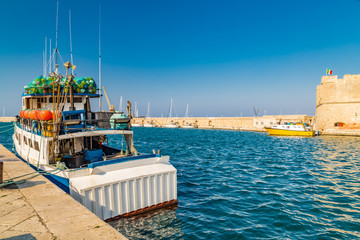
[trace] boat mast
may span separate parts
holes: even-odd
[[[56,22],[56,35],[55,50],[55,72],[58,73],[58,69],[57,56],[58,51],[57,44],[58,40],[57,42],[58,38],[58,15],[59,1],[57,1],[57,7]]]
[[[100,96],[99,101],[99,108],[101,112],[102,110],[102,90],[101,73],[101,37],[100,33],[101,27],[101,21],[100,23],[101,17],[101,4],[99,4],[99,92]]]
[[[43,76],[45,76],[45,66],[46,68],[45,59],[45,53],[43,49]]]
[[[71,25],[71,10],[69,10],[69,23],[70,39],[70,48],[71,60],[70,58],[71,62],[71,65],[73,65],[73,59],[72,44]],[[72,76],[74,73],[74,69],[72,66]]]
[[[45,62],[44,69],[44,77],[48,76],[47,75],[47,37],[45,37],[45,45],[44,60],[44,64]]]

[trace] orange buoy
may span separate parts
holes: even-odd
[[[29,115],[28,113],[30,119],[32,120],[36,120],[36,114],[35,110],[33,110],[29,111]]]
[[[48,110],[44,110],[39,113],[40,119],[40,120],[45,121],[51,120],[53,117],[52,112]]]
[[[24,114],[23,116],[24,113],[24,110],[21,110],[20,113],[20,117],[24,118]]]
[[[28,116],[30,110],[28,109],[24,111],[24,118],[28,119],[29,118],[29,114]]]
[[[41,111],[42,110],[35,110],[35,118],[36,120],[40,120],[40,116],[39,115]]]

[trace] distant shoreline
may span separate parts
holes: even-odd
[[[0,122],[12,122],[16,121],[16,118],[14,117],[0,117]]]

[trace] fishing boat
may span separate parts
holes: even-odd
[[[315,131],[311,130],[312,129],[308,126],[301,124],[295,124],[293,125],[276,125],[269,127],[265,127],[266,131],[271,135],[290,136],[306,136],[311,137],[315,136]]]
[[[105,220],[142,213],[146,211],[177,204],[177,170],[169,163],[169,156],[160,155],[160,151],[147,154],[138,153],[134,145],[133,134],[130,123],[131,117],[131,103],[127,108],[127,115],[119,112],[92,112],[89,99],[101,98],[101,94],[96,92],[96,82],[91,78],[75,78],[68,70],[72,67],[70,62],[64,64],[67,70],[65,78],[55,71],[47,77],[39,76],[26,87],[22,97],[22,109],[17,119],[13,136],[14,146],[18,156],[38,171],[42,173],[66,192],[102,219]]]

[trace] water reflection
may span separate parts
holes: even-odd
[[[181,229],[183,225],[181,221],[177,218],[175,209],[161,209],[154,212],[133,217],[129,218],[124,218],[110,222],[108,223],[115,228],[120,232],[130,239],[182,239],[184,234]]]
[[[329,235],[336,238],[353,237],[360,238],[359,222],[360,208],[358,201],[360,193],[360,189],[359,185],[360,175],[359,168],[360,164],[360,160],[357,149],[360,149],[360,138],[354,137],[343,137],[327,136],[316,139],[316,143],[312,145],[312,154],[315,165],[311,172],[315,178],[313,190],[308,193],[312,195],[313,200],[312,204],[314,208],[322,209],[318,217],[320,222],[324,223],[328,223],[331,227],[327,229]]]
[[[155,149],[161,149],[162,153],[170,156],[170,161],[178,171],[178,195],[179,205],[176,210],[159,210],[150,214],[114,221],[109,223],[130,239],[338,239],[347,239],[360,238],[360,158],[359,154],[360,138],[354,137],[337,137],[323,136],[311,138],[289,137],[271,137],[266,134],[260,133],[214,130],[169,129],[135,128],[135,145],[140,152],[148,153]],[[121,146],[122,138],[110,138],[110,144]],[[1,141],[11,147],[12,143],[10,135],[2,137]]]

